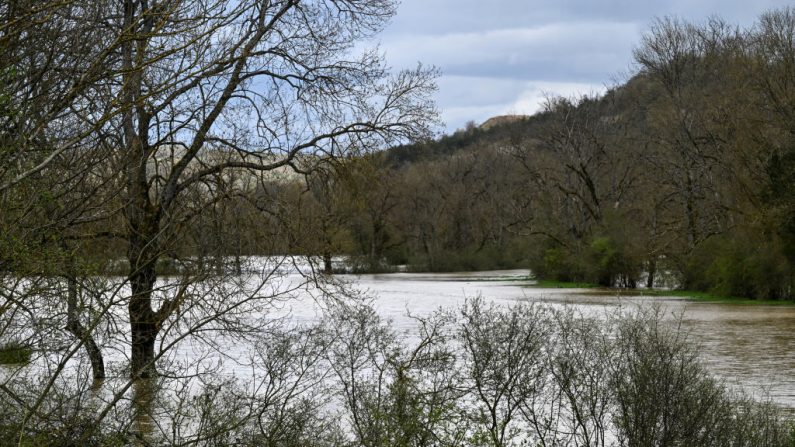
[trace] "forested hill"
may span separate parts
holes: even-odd
[[[714,19],[703,26],[662,19],[652,27],[634,53],[639,70],[629,81],[600,97],[552,98],[540,114],[483,129],[473,125],[434,141],[399,147],[363,158],[345,175],[351,188],[345,196],[356,208],[344,229],[346,251],[362,255],[370,268],[382,262],[399,263],[426,270],[530,266],[539,277],[625,287],[670,285],[728,295],[778,299],[791,297],[795,256],[795,143],[792,123],[795,116],[795,21],[788,10],[764,15],[753,29],[741,30]]]
[[[614,119],[618,116],[626,117],[640,114],[634,124],[642,128],[644,121],[641,116],[646,114],[647,98],[643,96],[661,94],[653,83],[645,73],[635,75],[625,83],[612,88],[603,95],[591,98],[583,97],[568,98],[552,97],[548,103],[542,105],[542,111],[532,115],[505,115],[492,117],[479,124],[471,121],[462,128],[450,134],[445,134],[435,139],[392,147],[384,151],[380,156],[385,157],[381,162],[393,168],[400,168],[412,163],[452,156],[459,151],[476,150],[481,147],[499,145],[524,144],[542,135],[551,115],[549,108],[554,108],[556,102],[567,101],[579,103],[585,99],[602,103],[604,119]]]

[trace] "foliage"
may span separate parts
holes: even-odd
[[[761,300],[790,299],[792,291],[792,267],[784,253],[780,238],[769,232],[752,233],[746,232],[741,234],[735,234],[717,237],[698,247],[691,256],[686,270],[684,287],[693,290],[709,292],[718,295],[755,298]]]
[[[26,364],[30,361],[32,354],[31,348],[20,343],[16,342],[11,342],[0,346],[0,365]]]

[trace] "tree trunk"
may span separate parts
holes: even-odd
[[[131,323],[132,338],[131,347],[131,376],[134,378],[151,378],[156,376],[156,369],[154,363],[154,348],[157,332],[156,325],[150,322],[145,322],[139,321],[135,323]]]
[[[157,276],[155,268],[158,257],[157,241],[159,229],[157,223],[159,219],[157,214],[149,206],[139,203],[137,207],[132,206],[127,209],[131,232],[128,258],[130,265],[130,273],[128,277],[131,289],[131,294],[128,308],[131,331],[131,378],[150,378],[156,375],[154,347],[160,324],[157,313],[152,309],[152,295]]]
[[[685,209],[685,217],[687,226],[688,250],[689,252],[693,250],[699,241],[698,216],[698,206],[695,202],[695,187],[689,173],[688,173],[686,186]]]
[[[131,289],[132,293],[128,307],[131,327],[131,378],[150,378],[156,376],[154,347],[158,331],[158,326],[155,313],[152,309],[152,290],[156,279],[153,261],[137,268],[131,263],[133,273],[130,277]]]
[[[435,271],[434,259],[432,254],[426,237],[424,233],[423,232],[422,240],[423,246],[424,252],[425,250],[428,265],[428,269],[431,271]]]
[[[656,260],[653,259],[648,261],[648,275],[646,285],[647,289],[653,289],[654,285],[656,270]]]
[[[128,257],[130,272],[128,279],[130,283],[131,293],[128,309],[131,329],[131,378],[150,378],[156,375],[154,347],[160,324],[159,318],[152,306],[152,295],[157,276],[155,267],[159,256],[158,237],[160,232],[158,210],[150,205],[144,188],[139,187],[136,192],[144,191],[126,209],[130,230]]]
[[[130,223],[131,233],[128,257],[130,268],[129,278],[131,293],[128,309],[131,329],[131,378],[150,378],[156,375],[154,346],[159,329],[158,315],[152,307],[152,294],[157,278],[155,267],[158,259],[157,238],[159,232],[157,212],[143,199],[137,205],[128,207],[128,218]]]
[[[326,251],[323,255],[324,267],[324,271],[323,269],[324,274],[325,274],[329,275],[333,273],[332,257],[330,252]]]
[[[67,278],[67,321],[66,330],[73,334],[79,340],[83,343],[92,366],[93,379],[97,380],[104,379],[105,375],[104,360],[100,349],[93,338],[91,334],[81,323],[79,318],[78,299],[78,285],[76,280],[72,275]]]
[[[126,147],[127,201],[125,213],[129,228],[128,253],[130,271],[129,278],[131,293],[128,309],[131,329],[131,378],[152,378],[156,373],[154,362],[154,347],[159,325],[152,307],[152,293],[156,278],[155,267],[159,254],[158,249],[160,206],[154,206],[150,199],[147,163],[153,151],[148,145],[148,123],[151,118],[145,111],[141,97],[143,81],[143,70],[138,60],[146,48],[147,35],[152,29],[152,20],[143,19],[144,12],[137,14],[138,3],[133,0],[123,0],[124,12],[122,24],[125,33],[129,34],[121,46],[122,67],[124,71],[121,99],[126,108],[121,120]]]
[[[382,221],[378,220],[372,220],[372,235],[370,247],[370,268],[374,271],[380,271],[382,267],[381,256],[382,258],[382,251],[384,243],[384,225]]]

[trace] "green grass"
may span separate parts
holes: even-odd
[[[462,276],[460,277],[451,277],[450,281],[473,282],[517,282],[530,281],[534,279],[532,277],[524,276],[517,276],[513,277],[505,276],[481,277]],[[458,273],[457,271],[452,273]]]
[[[638,294],[647,296],[674,297],[681,297],[690,299],[694,301],[703,302],[709,302],[742,305],[760,305],[783,306],[788,306],[795,305],[795,302],[786,300],[766,300],[750,299],[742,297],[725,296],[713,294],[706,292],[679,290],[662,290],[656,289],[652,290],[642,289],[638,289]]]
[[[32,353],[32,349],[15,342],[13,342],[0,346],[0,365],[4,365],[27,364],[30,360]]]
[[[683,290],[643,289],[635,289],[609,288],[596,284],[584,282],[568,282],[542,279],[538,279],[535,284],[532,284],[527,287],[541,288],[582,289],[600,289],[604,291],[608,290],[616,293],[620,295],[647,296],[656,297],[680,297],[699,302],[707,302],[742,305],[795,306],[795,301],[781,300],[760,300],[741,297],[725,296],[704,292]]]

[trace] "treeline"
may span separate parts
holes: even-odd
[[[472,126],[436,141],[395,148],[383,153],[340,160],[295,185],[280,185],[292,224],[281,237],[296,250],[313,254],[350,254],[362,269],[377,270],[392,264],[406,264],[421,271],[529,266],[538,276],[563,281],[585,281],[608,286],[669,285],[727,295],[772,299],[791,299],[795,256],[795,126],[795,10],[785,9],[767,12],[750,28],[740,29],[716,18],[699,25],[666,18],[654,23],[634,52],[638,72],[625,83],[599,97],[549,98],[543,112],[526,119],[482,130]]]
[[[323,271],[333,271],[332,257],[344,255],[353,271],[387,271],[404,264],[409,270],[430,271],[530,267],[539,278],[624,287],[665,285],[726,295],[765,299],[792,299],[795,252],[795,10],[788,8],[764,13],[751,28],[740,29],[717,18],[697,24],[664,18],[654,23],[634,50],[637,72],[624,83],[599,96],[548,99],[542,113],[485,128],[472,125],[439,139],[368,153],[367,141],[349,142],[343,157],[332,148],[309,155],[297,153],[286,168],[296,171],[257,173],[229,168],[181,191],[185,218],[170,227],[169,240],[159,245],[161,268],[194,262],[221,262],[233,255],[303,254],[320,257]],[[70,236],[70,244],[86,246],[81,258],[98,257],[97,266],[127,255],[125,222],[117,214],[109,219],[79,224],[94,229]],[[57,214],[65,197],[83,197],[69,189],[66,195],[40,199]],[[114,201],[92,191],[100,208]],[[20,252],[9,238],[4,253]],[[13,268],[10,261],[31,258],[17,255],[0,262]],[[198,165],[218,162],[198,156]],[[42,249],[52,250],[52,243],[42,239]],[[94,235],[90,240],[79,239],[86,233]],[[102,193],[102,187],[82,182]]]

